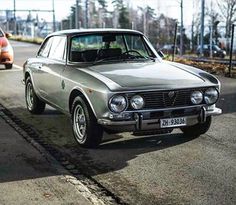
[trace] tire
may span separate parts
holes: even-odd
[[[180,128],[182,132],[183,132],[185,136],[190,137],[198,137],[203,134],[207,132],[209,129],[211,124],[212,118],[211,116],[210,116],[206,118],[206,122],[202,123],[199,123],[195,125],[187,127],[184,127]]]
[[[103,135],[103,130],[101,126],[97,124],[97,120],[88,104],[83,98],[78,96],[74,100],[72,106],[72,117],[71,115],[72,121],[72,128],[75,139],[78,144],[83,147],[90,148],[96,148],[101,143]]]
[[[8,69],[12,69],[13,65],[11,64],[5,64],[5,68]]]
[[[35,93],[31,80],[29,76],[26,80],[25,89],[25,96],[26,104],[28,111],[32,113],[33,114],[40,114],[44,112],[45,108],[45,103],[39,99]]]

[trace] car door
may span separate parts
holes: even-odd
[[[53,36],[52,39],[51,47],[49,52],[47,60],[45,62],[42,67],[43,73],[40,80],[42,81],[41,89],[42,89],[46,97],[46,100],[53,105],[59,108],[62,108],[62,105],[61,96],[63,88],[63,84],[61,80],[61,75],[66,65],[65,57],[66,41],[66,36]]]
[[[37,60],[31,63],[32,77],[31,75],[34,84],[34,88],[37,93],[38,93],[40,97],[45,98],[46,98],[46,94],[43,88],[44,87],[44,83],[43,79],[45,78],[45,74],[44,69],[45,71],[45,66],[47,65],[49,52],[52,44],[52,40],[54,40],[50,37],[51,38],[46,39],[39,51],[37,56]]]

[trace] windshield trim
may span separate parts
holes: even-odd
[[[128,47],[125,35],[131,35],[140,37],[143,44],[143,48],[147,54],[149,56],[143,56],[147,58],[139,59],[141,58],[131,59],[125,59],[125,60],[130,61],[150,60],[156,60],[156,59],[160,60],[160,58],[151,44],[146,38],[143,34],[139,33],[125,32],[122,33],[118,32],[100,32],[96,33],[79,33],[72,36],[70,36],[68,48],[68,53],[67,58],[68,62],[79,64],[77,63],[89,64],[94,63],[97,61],[95,60],[90,62],[78,61],[73,61],[72,57],[71,56],[72,50],[71,52],[72,46],[72,40],[76,37],[98,35],[98,36],[102,36],[105,34],[112,34],[122,36],[123,42],[124,40],[125,50],[128,51]],[[118,59],[114,61],[120,60],[123,61],[125,61],[122,59]],[[110,61],[109,58],[108,61]]]

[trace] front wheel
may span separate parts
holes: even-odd
[[[25,89],[25,96],[26,104],[28,111],[32,113],[33,114],[41,114],[45,109],[45,103],[39,99],[35,93],[32,82],[29,76],[26,80]]]
[[[205,133],[209,130],[211,124],[212,118],[210,115],[209,117],[207,117],[205,122],[203,123],[199,123],[195,125],[191,126],[185,127],[180,128],[182,132],[183,132],[185,136],[190,137],[197,137]]]
[[[72,105],[72,124],[74,137],[78,144],[84,147],[91,148],[95,148],[101,143],[103,135],[103,129],[97,123],[96,118],[93,113],[91,109],[84,99],[78,96],[74,100],[73,104]]]

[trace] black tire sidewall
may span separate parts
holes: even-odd
[[[33,84],[30,77],[29,76],[26,80],[25,85],[25,96],[26,106],[29,112],[33,113],[34,114],[40,114],[44,111],[45,107],[45,102],[41,101],[37,96],[35,93],[34,89]],[[28,104],[27,97],[27,87],[30,82],[32,87],[33,93],[33,97],[32,108],[30,109]]]
[[[185,127],[181,128],[182,132],[187,136],[190,136],[197,137],[201,135],[206,133],[209,129],[211,125],[212,118],[213,117],[209,116],[205,119],[207,120],[203,123],[199,123],[195,125],[189,127]]]
[[[99,144],[101,141],[103,132],[101,128],[97,123],[96,117],[94,115],[86,100],[79,96],[75,98],[72,105],[72,113],[71,117],[72,123],[72,128],[73,134],[77,143],[82,146],[85,147],[92,148],[96,148]],[[78,106],[76,105],[80,105],[82,108],[84,112],[86,123],[86,129],[85,138],[83,141],[79,141],[77,137],[77,135],[74,129],[74,120],[75,108]]]
[[[26,80],[25,87],[25,98],[26,104],[28,111],[33,112],[33,111],[35,107],[35,96],[33,99],[32,108],[30,109],[27,98],[28,93],[27,95],[28,90],[27,92],[27,87],[30,82],[31,86],[33,86],[32,83],[31,79],[30,78],[29,76]],[[34,92],[33,90],[33,95],[35,95]]]

